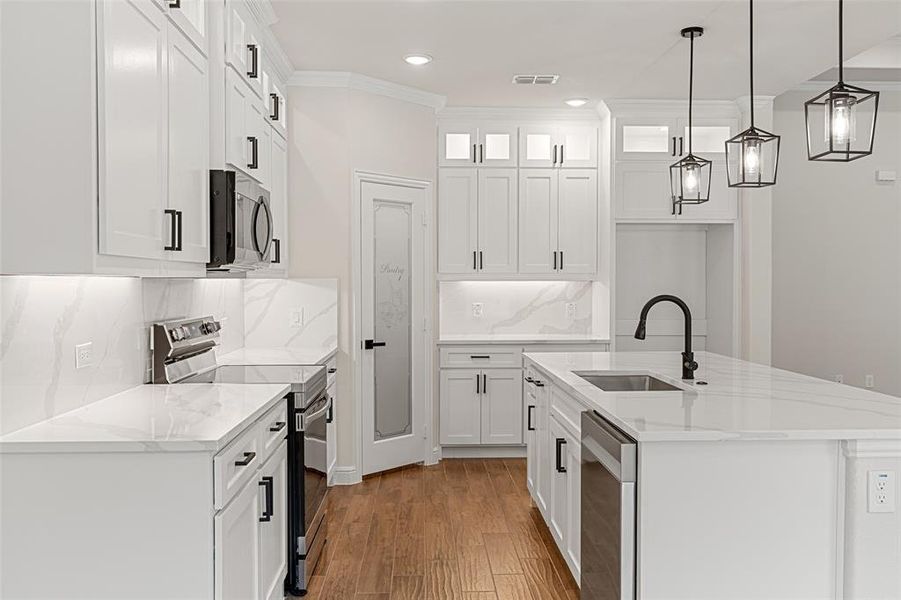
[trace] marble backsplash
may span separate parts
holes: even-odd
[[[0,314],[2,321],[0,332],[0,433],[5,433],[74,409],[141,383],[148,339],[142,307],[142,280],[135,278],[113,277],[25,276],[2,276],[0,280]],[[92,341],[93,367],[76,369],[74,346]]]
[[[0,276],[0,435],[68,411],[150,380],[149,325],[156,321],[186,317],[211,315],[224,323],[218,352],[225,353],[246,346],[256,347],[307,346],[320,347],[336,340],[337,318],[337,280],[207,279],[177,279],[79,276]],[[94,366],[75,369],[75,345],[92,342]],[[300,325],[292,320],[293,312],[301,314]]]
[[[337,343],[338,289],[338,279],[246,279],[244,283],[244,346],[250,348],[273,347],[325,347]]]
[[[439,287],[439,335],[479,334],[592,334],[592,282],[550,281],[462,281],[458,282],[440,282]],[[482,303],[482,317],[474,316],[473,304]],[[573,312],[567,313],[567,305],[573,305]]]

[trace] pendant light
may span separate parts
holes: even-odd
[[[843,74],[843,0],[839,0],[839,17],[838,21],[839,41],[838,83],[828,90],[813,98],[805,103],[805,114],[807,134],[808,159],[814,161],[830,161],[847,162],[872,154],[876,118],[878,107],[879,93],[844,83]]]
[[[735,188],[758,188],[775,185],[780,141],[780,136],[770,133],[755,126],[754,115],[753,27],[753,0],[749,0],[750,96],[750,127],[726,141],[726,158],[728,186]]]
[[[671,188],[674,214],[678,205],[681,213],[681,204],[699,204],[709,201],[711,174],[711,161],[694,155],[692,151],[692,115],[694,39],[703,35],[703,28],[695,26],[682,29],[681,36],[690,40],[689,100],[688,105],[688,154],[683,158],[670,166]]]

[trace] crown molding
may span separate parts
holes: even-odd
[[[438,112],[438,120],[468,120],[515,121],[520,122],[534,120],[549,121],[599,121],[601,117],[595,108],[575,108],[565,109],[551,108],[495,107],[447,107]]]
[[[901,91],[901,81],[846,81],[846,83],[875,91],[886,92],[896,92]],[[801,83],[785,91],[823,92],[835,85],[836,82],[832,80],[826,81],[820,81],[812,80]]]
[[[615,114],[634,112],[644,112],[650,110],[659,110],[664,112],[675,111],[685,111],[688,107],[688,100],[658,99],[611,99],[603,101],[611,112]],[[735,100],[693,100],[693,107],[705,109],[706,114],[712,113],[728,116],[738,116],[739,110],[738,105]]]
[[[438,112],[445,106],[446,100],[445,96],[352,72],[340,71],[295,71],[288,80],[288,86],[306,87],[347,88],[387,97],[401,101],[428,107]]]

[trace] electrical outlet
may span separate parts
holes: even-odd
[[[304,326],[304,308],[300,308],[291,311],[289,319],[289,326],[293,328],[299,328]]]
[[[483,303],[479,302],[474,302],[476,303],[472,303],[472,313],[473,317],[480,318],[483,316]]]
[[[894,477],[895,473],[891,471],[868,471],[868,512],[873,513],[890,513],[895,512],[895,488]]]
[[[86,342],[86,343],[75,345],[76,369],[84,368],[93,365],[93,351],[92,342]]]
[[[836,374],[834,377],[834,381],[837,383],[841,384],[844,382],[842,374]]]
[[[865,377],[865,388],[874,388],[875,384],[874,379],[874,375],[870,374],[866,374]]]
[[[576,313],[576,303],[570,302],[565,304],[565,310],[566,318],[570,320],[574,320]]]

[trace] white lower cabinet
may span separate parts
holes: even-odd
[[[522,404],[521,369],[442,369],[440,387],[441,417],[440,442],[444,445],[517,445],[522,443]]]
[[[335,408],[337,401],[337,384],[334,379],[328,383],[327,393],[331,399],[331,411],[326,420],[326,427],[327,431],[326,436],[327,442],[326,447],[327,463],[327,485],[332,485],[334,477],[337,458],[337,439],[335,417]]]
[[[581,448],[580,432],[574,428],[573,422],[579,415],[573,412],[571,403],[567,403],[561,391],[543,379],[541,373],[526,364],[524,376],[530,379],[525,381],[526,411],[531,405],[533,429],[527,432],[527,481],[532,498],[542,514],[561,554],[567,563],[576,581],[580,581],[581,540],[580,503]],[[562,411],[569,415],[565,420],[554,415]]]
[[[223,509],[215,517],[215,596],[217,600],[271,600],[284,597],[284,581],[287,571],[287,441],[283,441],[278,449]]]

